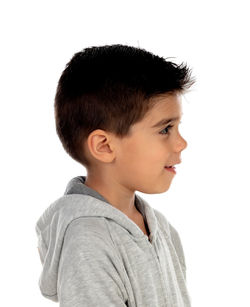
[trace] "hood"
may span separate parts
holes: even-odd
[[[129,232],[131,236],[137,239],[144,236],[140,228],[121,211],[113,206],[101,195],[96,191],[85,185],[86,176],[79,176],[70,180],[67,186],[63,196],[55,201],[46,209],[37,222],[35,227],[38,238],[38,249],[41,262],[43,266],[42,272],[39,279],[39,285],[42,295],[54,301],[58,302],[57,291],[57,284],[58,270],[62,247],[65,234],[68,225],[74,220],[80,217],[97,217],[111,219]],[[153,209],[144,199],[135,194],[135,206],[141,213],[146,220],[150,231],[150,241],[154,241],[158,228],[158,224],[155,214],[157,210]]]

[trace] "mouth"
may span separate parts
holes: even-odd
[[[176,173],[176,169],[175,166],[176,164],[180,164],[181,162],[181,160],[178,160],[180,161],[176,161],[178,162],[172,165],[166,166],[164,168],[174,173]]]
[[[165,168],[166,170],[175,174],[176,174],[176,171],[174,166],[165,166]]]
[[[175,169],[175,165],[182,163],[180,162],[182,161],[178,161],[178,162],[172,165],[166,166],[164,167],[167,168],[171,168]]]

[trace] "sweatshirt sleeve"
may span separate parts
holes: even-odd
[[[58,296],[60,307],[82,307],[86,306],[91,307],[122,307],[127,306],[126,301],[127,300],[125,288],[120,275],[121,270],[119,260],[111,241],[104,237],[100,232],[95,231],[92,226],[90,230],[84,223],[84,219],[80,218],[72,222],[69,226],[66,232],[60,258],[58,277]]]

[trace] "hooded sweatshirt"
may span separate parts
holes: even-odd
[[[59,302],[60,307],[163,307],[191,307],[190,299],[186,285],[186,265],[182,245],[177,231],[168,221],[164,215],[152,207],[141,197],[135,193],[135,206],[142,215],[150,233],[149,237],[124,213],[110,204],[105,198],[96,191],[85,185],[86,176],[79,176],[70,180],[63,196],[53,202],[44,212],[35,225],[38,238],[38,251],[43,268],[38,283],[42,295],[55,302]]]

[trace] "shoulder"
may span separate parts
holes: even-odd
[[[92,217],[80,217],[73,220],[68,226],[65,233],[63,245],[63,253],[67,254],[76,259],[80,256],[84,260],[86,256],[91,263],[100,261],[109,265],[111,258],[113,263],[117,265],[115,266],[119,269],[121,265],[117,249],[110,235],[109,230],[107,226],[104,218]]]
[[[107,240],[110,236],[108,227],[107,227],[105,218],[99,217],[80,216],[71,221],[68,225],[66,230],[66,234],[69,235],[73,236],[75,238],[79,238],[84,237],[91,238],[95,237],[97,238],[106,239]]]

